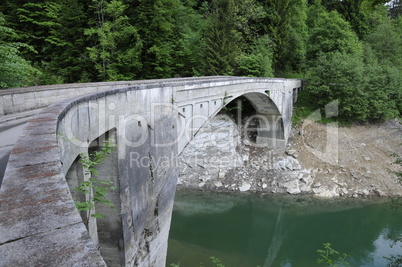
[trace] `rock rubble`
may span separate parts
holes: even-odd
[[[263,147],[256,147],[247,139],[242,140],[238,128],[231,118],[225,115],[219,115],[209,121],[185,149],[179,157],[179,168],[180,172],[178,187],[191,188],[206,190],[238,191],[245,192],[250,191],[267,193],[312,194],[323,197],[349,196],[353,197],[370,196],[387,196],[382,187],[375,180],[370,186],[366,185],[371,173],[369,168],[351,169],[343,165],[325,165],[319,168],[304,167],[299,160],[304,151],[291,147],[283,153],[278,153]],[[368,156],[364,157],[365,162],[372,159]]]

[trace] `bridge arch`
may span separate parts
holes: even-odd
[[[271,98],[265,93],[255,92],[257,93],[247,93],[243,95],[249,101],[256,111],[255,117],[258,121],[256,144],[260,146],[264,146],[275,149],[284,149],[286,143],[285,138],[285,131],[283,117],[277,106]]]
[[[91,85],[92,93],[81,95],[83,91],[77,90],[76,97],[56,103],[38,113],[25,127],[11,154],[0,191],[0,266],[49,265],[71,266],[75,265],[104,266],[104,261],[89,234],[74,204],[66,179],[69,170],[79,154],[86,151],[90,143],[112,129],[116,129],[118,148],[118,170],[122,216],[125,264],[129,266],[164,266],[169,228],[177,177],[175,162],[179,149],[176,139],[179,128],[178,118],[188,119],[187,114],[210,117],[217,113],[224,105],[240,95],[247,95],[263,116],[275,115],[283,129],[285,142],[289,125],[284,118],[290,118],[294,88],[301,87],[301,82],[297,80],[226,77],[203,77],[197,78],[150,81],[127,83],[103,83],[98,86]],[[21,103],[33,93],[38,103],[40,98],[49,99],[49,95],[62,95],[63,91],[56,88],[31,88],[27,94],[21,89],[2,98],[0,110],[4,113],[25,108]],[[123,133],[129,134],[132,142],[136,142],[144,135],[144,142],[134,148],[125,142]],[[195,134],[199,125],[192,120],[191,134]],[[264,97],[276,105],[262,106]],[[269,99],[262,95],[270,91]],[[142,159],[147,159],[148,164],[142,164]],[[73,84],[74,88],[86,85]],[[103,85],[108,89],[100,90]]]
[[[280,92],[267,90],[263,86],[243,91],[226,91],[221,90],[211,96],[201,97],[194,103],[187,104],[186,101],[179,102],[177,109],[179,115],[178,124],[178,145],[180,153],[193,137],[209,119],[213,117],[228,105],[240,97],[246,98],[256,111],[256,115],[252,116],[249,120],[257,120],[257,125],[256,129],[257,137],[253,145],[267,147],[278,150],[285,150],[287,139],[291,125],[290,121],[293,105],[293,95],[294,91],[290,90],[283,94],[282,89]]]

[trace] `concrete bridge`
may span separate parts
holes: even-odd
[[[105,266],[165,266],[168,234],[177,178],[177,156],[202,126],[207,119],[214,116],[229,102],[241,96],[247,98],[258,114],[255,118],[258,122],[256,144],[284,150],[291,126],[290,120],[293,104],[302,85],[300,80],[227,77],[202,77],[194,78],[48,86],[5,90],[0,92],[0,114],[4,115],[48,106],[35,115],[27,124],[12,151],[0,190],[0,266]],[[108,196],[116,208],[108,209],[96,204],[95,209],[107,216],[103,218],[92,218],[93,210],[80,212],[76,209],[73,199],[86,201],[92,193],[85,195],[73,189],[90,178],[80,160],[81,153],[99,150],[112,137],[118,145],[116,151],[97,167],[99,179],[108,179],[117,188]],[[61,96],[68,98],[59,102]]]

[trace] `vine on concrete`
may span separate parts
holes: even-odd
[[[88,200],[83,202],[79,201],[75,201],[75,205],[79,211],[86,211],[95,210],[95,203],[100,203],[112,208],[114,207],[113,203],[107,198],[109,190],[113,190],[117,189],[113,185],[113,181],[106,181],[95,178],[99,173],[96,169],[96,166],[99,164],[109,155],[115,150],[116,146],[115,140],[112,138],[104,141],[104,146],[100,148],[100,149],[89,154],[87,153],[80,153],[80,161],[82,164],[86,175],[92,176],[88,180],[81,183],[76,189],[86,195],[90,196]],[[90,217],[97,218],[101,218],[105,216],[100,213],[95,211]]]

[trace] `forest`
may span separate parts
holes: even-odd
[[[55,0],[2,0],[0,7],[0,88],[6,88],[53,84],[200,76],[228,75],[241,76],[297,78],[305,80],[306,89],[300,102],[306,110],[321,108],[335,99],[339,102],[339,117],[346,121],[377,121],[401,116],[402,106],[402,0],[387,1],[383,0],[68,0],[61,1]]]

